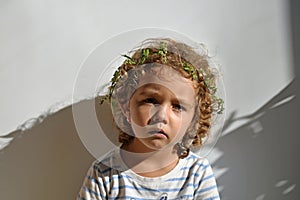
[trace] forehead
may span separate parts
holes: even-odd
[[[147,85],[150,86],[158,85],[168,89],[170,91],[179,98],[177,99],[189,99],[191,100],[195,98],[195,90],[193,86],[193,82],[191,80],[184,77],[177,71],[174,69],[168,66],[163,65],[159,65],[159,66],[152,67],[148,72],[141,76],[138,84],[137,89]]]

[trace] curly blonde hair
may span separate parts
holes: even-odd
[[[135,90],[142,75],[146,73],[155,66],[161,65],[168,66],[176,70],[185,78],[192,80],[196,95],[197,104],[192,122],[181,142],[176,145],[177,151],[180,158],[184,158],[188,155],[191,148],[203,145],[204,138],[208,137],[212,119],[212,113],[220,111],[219,99],[214,96],[216,88],[215,85],[215,76],[209,64],[209,57],[205,51],[201,54],[196,52],[193,48],[183,43],[167,38],[157,38],[153,39],[149,39],[144,41],[141,46],[130,52],[133,56],[123,56],[127,58],[122,64],[115,73],[110,88],[110,95],[109,95],[113,109],[117,110],[118,104],[126,107],[132,95]],[[129,144],[134,138],[134,135],[130,125],[124,113],[124,111],[120,112],[115,111],[114,120],[120,131],[119,138],[119,142],[125,145]]]

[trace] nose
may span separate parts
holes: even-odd
[[[149,125],[157,123],[162,123],[166,124],[167,122],[167,106],[161,105],[155,105],[155,107],[154,105],[150,111],[150,119],[148,123]]]

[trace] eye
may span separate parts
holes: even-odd
[[[180,112],[185,110],[185,109],[182,105],[178,104],[173,104],[173,106],[172,106],[174,110],[179,111],[180,111]]]
[[[154,104],[158,104],[158,101],[154,98],[150,97],[145,99],[141,102],[145,103]]]

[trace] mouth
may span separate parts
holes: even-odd
[[[168,136],[162,129],[160,130],[154,130],[147,132],[150,134],[154,136],[156,136],[162,138],[163,137],[168,138]]]

